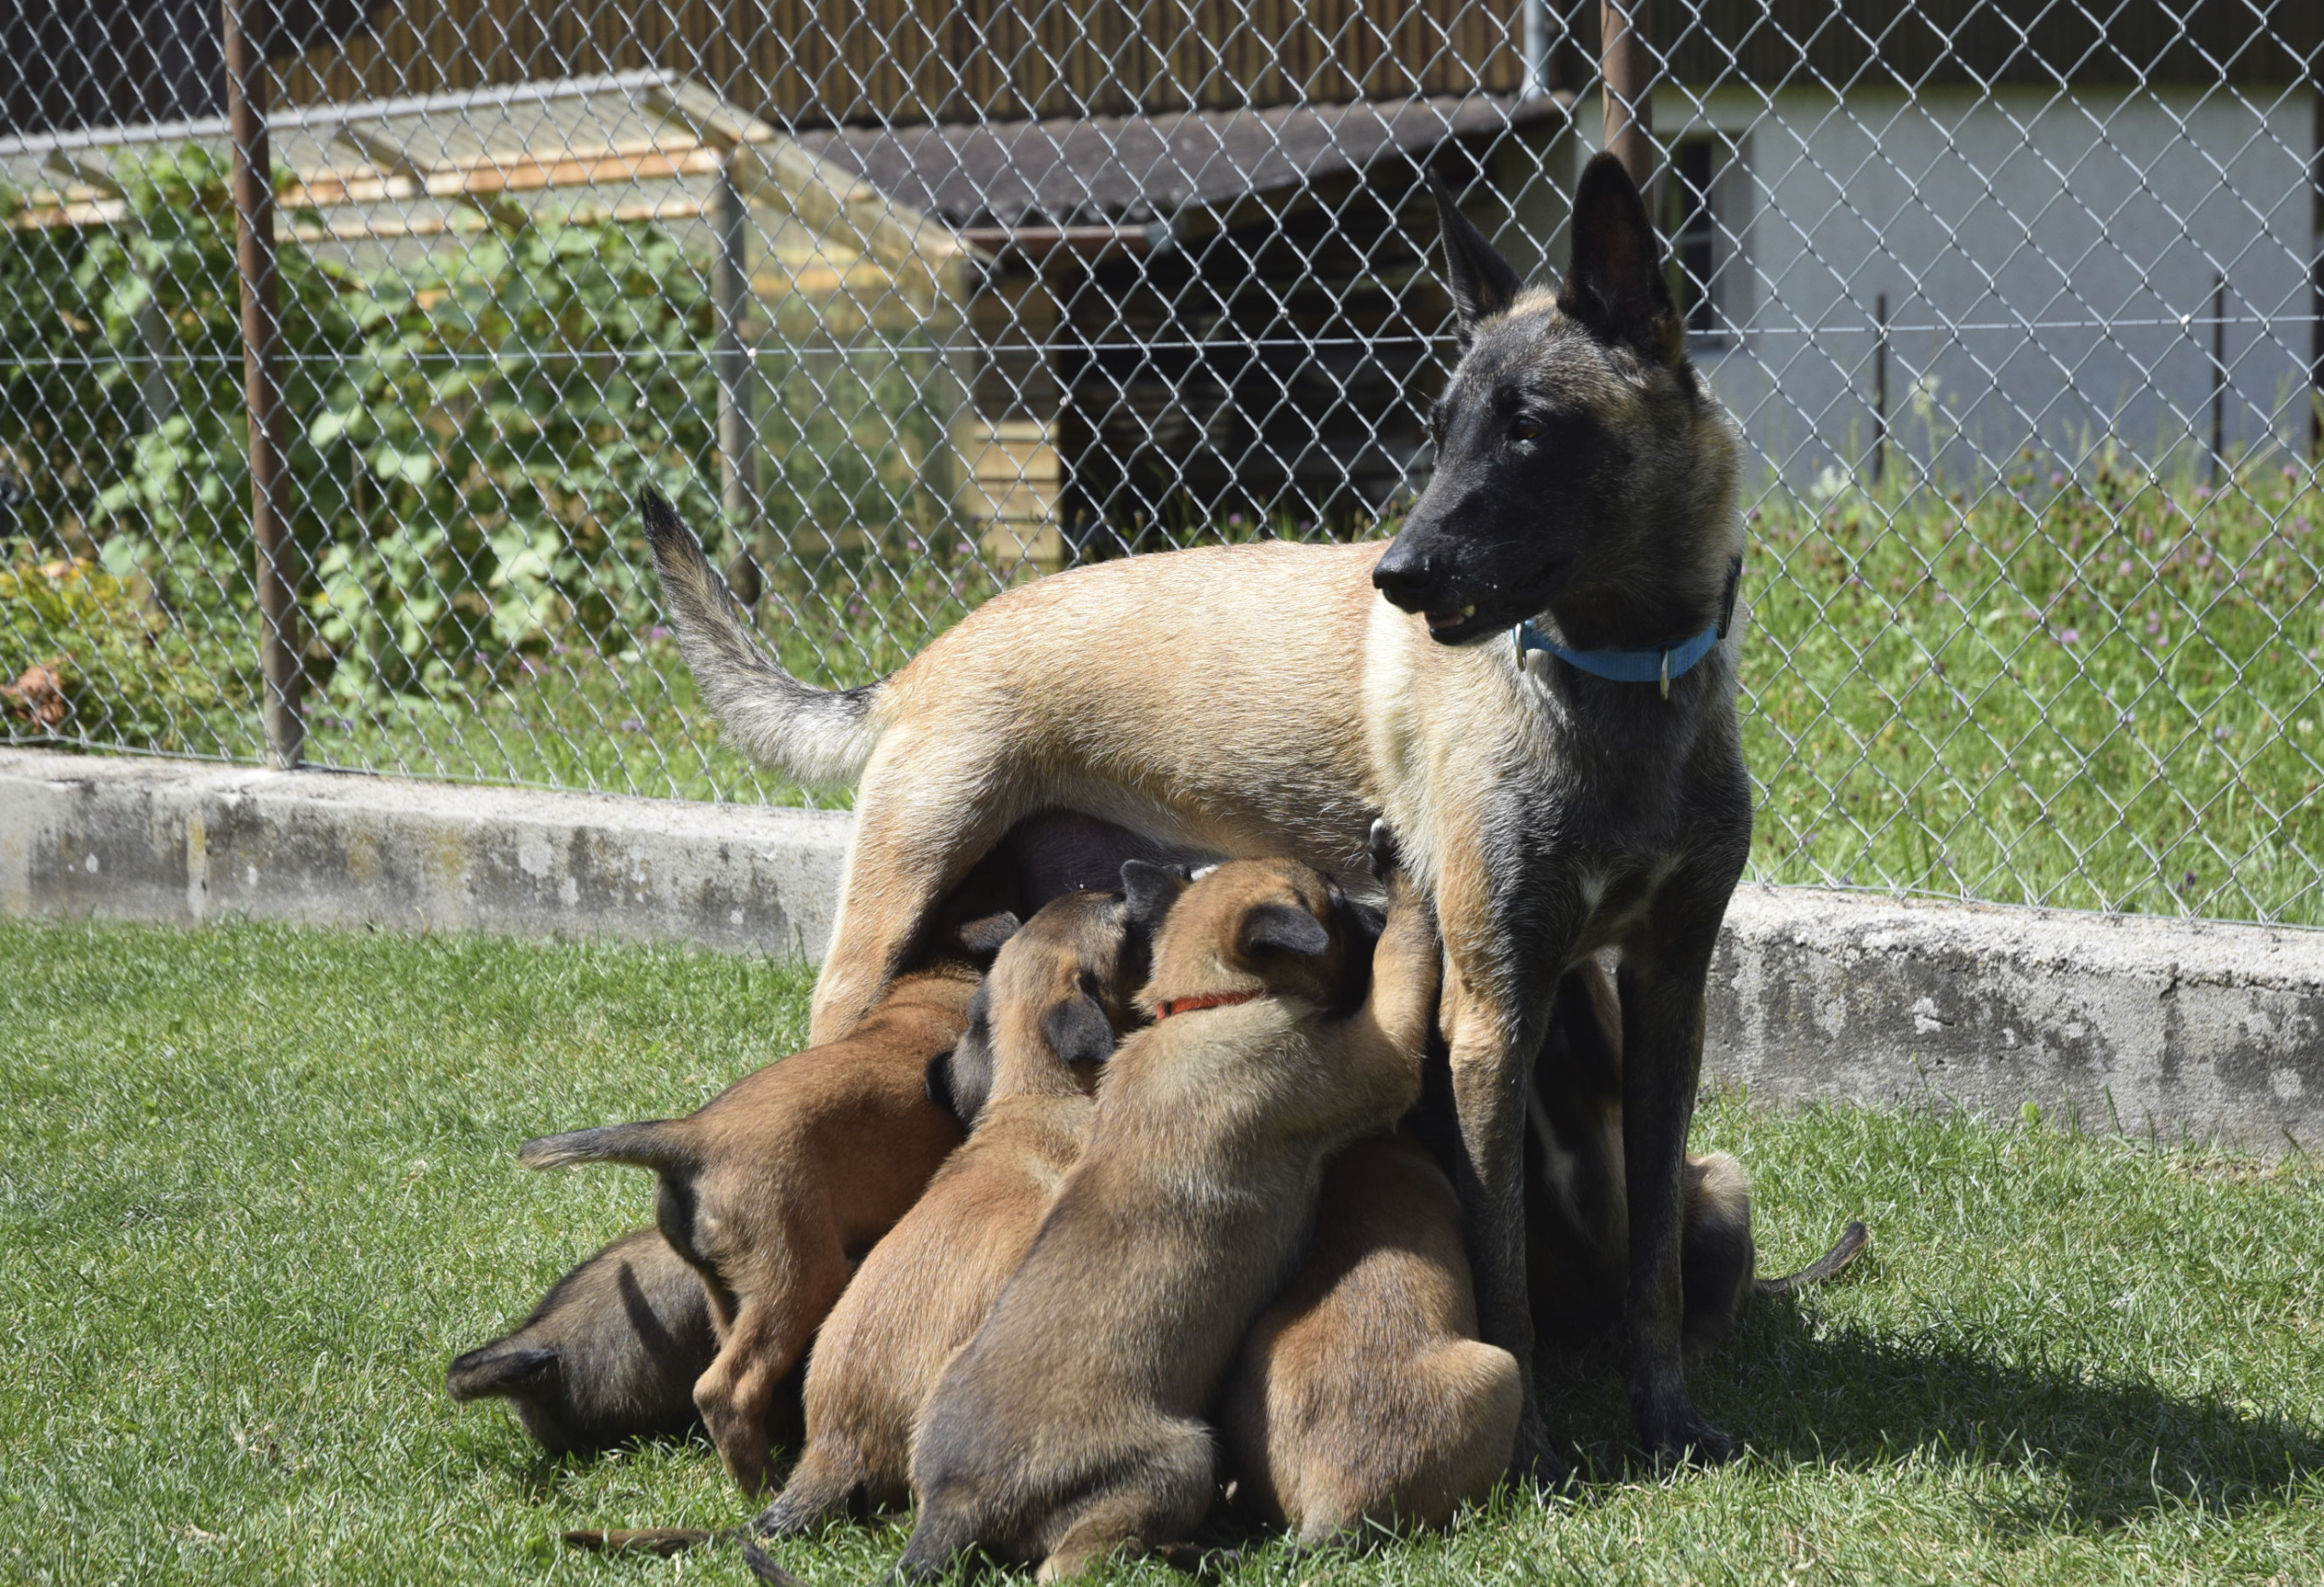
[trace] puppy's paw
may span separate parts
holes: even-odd
[[[1384,884],[1391,882],[1401,869],[1401,858],[1398,842],[1394,830],[1383,816],[1372,822],[1367,838],[1367,846],[1372,874],[1375,879]]]

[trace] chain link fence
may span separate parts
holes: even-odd
[[[1524,271],[1554,273],[1574,173],[1610,137],[1651,185],[1695,352],[1750,441],[1747,753],[1763,794],[1755,876],[1998,901],[2324,924],[2324,537],[2317,467],[2324,293],[2324,10],[2310,0],[996,0],[822,6],[800,0],[226,0],[113,8],[13,0],[0,39],[24,71],[0,105],[0,700],[7,740],[694,798],[804,800],[720,748],[659,618],[633,495],[650,482],[679,498],[793,670],[828,684],[877,677],[997,589],[1075,562],[1209,540],[1386,534],[1429,476],[1423,411],[1454,355],[1422,173],[1438,173]],[[235,188],[237,143],[271,179]]]

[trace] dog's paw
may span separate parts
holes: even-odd
[[[1727,1463],[1739,1450],[1735,1439],[1698,1418],[1692,1418],[1649,1440],[1649,1448],[1657,1464],[1709,1468]]]
[[[1369,828],[1367,844],[1373,878],[1383,884],[1392,880],[1400,869],[1401,858],[1398,842],[1393,827],[1382,817],[1374,820]]]

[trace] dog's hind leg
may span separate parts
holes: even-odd
[[[844,1038],[863,1017],[912,954],[938,901],[971,871],[1030,807],[1031,800],[1016,784],[1013,746],[969,721],[941,725],[965,742],[942,743],[938,734],[902,729],[883,739],[859,789],[855,831],[843,875],[830,948],[812,996],[810,1041],[817,1046]]]
[[[761,1492],[768,1480],[773,1409],[780,1388],[844,1287],[849,1274],[845,1255],[835,1247],[823,1252],[795,1251],[796,1269],[785,1283],[745,1297],[715,1360],[695,1384],[694,1398],[706,1430],[733,1480],[747,1495]]]
[[[1155,1445],[1137,1451],[1135,1465],[1117,1487],[1103,1488],[1084,1501],[1050,1549],[1037,1572],[1039,1581],[1069,1580],[1118,1553],[1182,1541],[1200,1526],[1209,1508],[1215,1482],[1216,1455],[1208,1430],[1198,1423],[1173,1418],[1163,1421],[1154,1429]]]
[[[753,1528],[760,1535],[795,1535],[811,1531],[843,1513],[865,1476],[858,1464],[838,1454],[832,1440],[819,1438],[803,1452],[776,1500],[759,1514]]]

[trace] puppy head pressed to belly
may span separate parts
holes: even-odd
[[[1038,910],[1001,950],[971,1006],[969,1028],[948,1061],[949,1092],[974,1121],[973,1134],[945,1162],[918,1201],[866,1257],[815,1339],[806,1377],[807,1445],[781,1496],[759,1518],[761,1533],[795,1534],[820,1526],[860,1496],[880,1505],[901,1500],[907,1485],[911,1432],[946,1362],[971,1339],[1026,1253],[1061,1180],[1080,1156],[1095,1106],[1089,1093],[1117,1041],[1113,1021],[1132,1024],[1130,994],[1143,976],[1144,952],[1132,939],[1121,895],[1086,891],[1056,899]]]
[[[1172,1541],[1198,1524],[1211,1499],[1214,1456],[1202,1418],[1245,1330],[1297,1255],[1325,1157],[1346,1142],[1391,1125],[1418,1095],[1419,1054],[1435,1002],[1439,949],[1425,901],[1400,880],[1372,962],[1370,997],[1350,1011],[1341,1001],[1351,965],[1364,960],[1367,923],[1318,873],[1291,861],[1226,863],[1195,881],[1151,866],[1125,867],[1132,917],[1160,922],[1144,1000],[1157,1023],[1128,1039],[1106,1066],[1089,1148],[1064,1181],[1027,1255],[976,1335],[944,1372],[916,1437],[912,1472],[922,1514],[903,1565],[908,1575],[934,1575],[972,1544],[1062,1575],[1118,1549]]]

